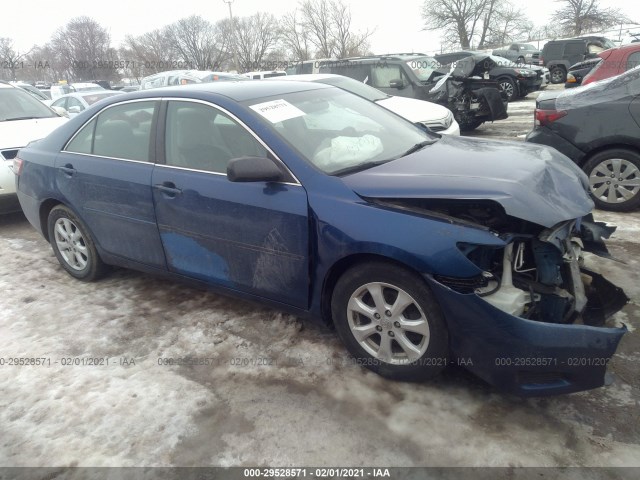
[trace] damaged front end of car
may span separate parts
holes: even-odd
[[[449,327],[452,361],[466,368],[496,387],[521,396],[537,396],[576,392],[599,387],[605,384],[608,364],[626,330],[609,326],[607,321],[629,301],[624,292],[588,266],[583,252],[611,258],[603,241],[616,229],[594,221],[592,215],[564,221],[548,228],[508,215],[499,203],[489,200],[415,199],[387,200],[386,205],[418,212],[472,228],[484,230],[503,241],[500,246],[458,242],[458,248],[462,255],[478,268],[478,274],[470,279],[432,274],[425,277],[438,298]]]

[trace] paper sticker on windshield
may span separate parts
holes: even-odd
[[[276,123],[305,115],[303,111],[283,99],[275,100],[250,106],[250,108],[257,112],[272,123]]]

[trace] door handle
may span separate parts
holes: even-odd
[[[60,170],[66,175],[70,177],[71,176],[76,172],[76,169],[70,164],[66,164],[63,166],[57,168]]]
[[[161,184],[157,184],[153,186],[158,190],[171,197],[175,197],[177,195],[182,193],[182,190],[177,188],[173,182],[164,182]]]

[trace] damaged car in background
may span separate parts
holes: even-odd
[[[393,55],[359,57],[325,62],[320,69],[320,73],[331,73],[350,77],[363,82],[389,95],[414,98],[439,104],[451,110],[462,131],[472,131],[485,122],[506,119],[508,99],[496,81],[489,79],[489,71],[498,65],[488,56],[476,56],[459,62],[453,67],[443,67],[435,58],[421,54],[397,54]]]
[[[14,162],[19,200],[30,223],[49,241],[63,269],[78,280],[93,281],[106,273],[110,264],[195,282],[222,293],[264,302],[304,317],[318,318],[332,324],[356,362],[390,379],[419,381],[434,377],[450,364],[459,364],[497,388],[523,396],[567,393],[603,386],[608,364],[626,330],[612,326],[608,319],[628,302],[625,294],[591,267],[583,252],[608,256],[604,241],[615,229],[593,220],[586,176],[567,158],[549,147],[439,135],[422,129],[370,101],[333,86],[315,83],[276,80],[267,82],[227,82],[143,91],[111,98],[83,112],[42,141],[21,150]]]

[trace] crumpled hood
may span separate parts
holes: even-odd
[[[0,122],[0,149],[21,148],[25,146],[32,141],[41,139],[45,137],[59,126],[65,123],[68,119],[61,117],[46,118],[23,120],[8,121]]]
[[[550,147],[514,142],[443,136],[439,141],[411,155],[359,172],[346,176],[342,179],[354,192],[363,197],[378,198],[489,199],[500,203],[508,214],[549,228],[560,222],[584,216],[592,210],[594,205],[588,195],[588,180],[585,174],[567,157]]]

